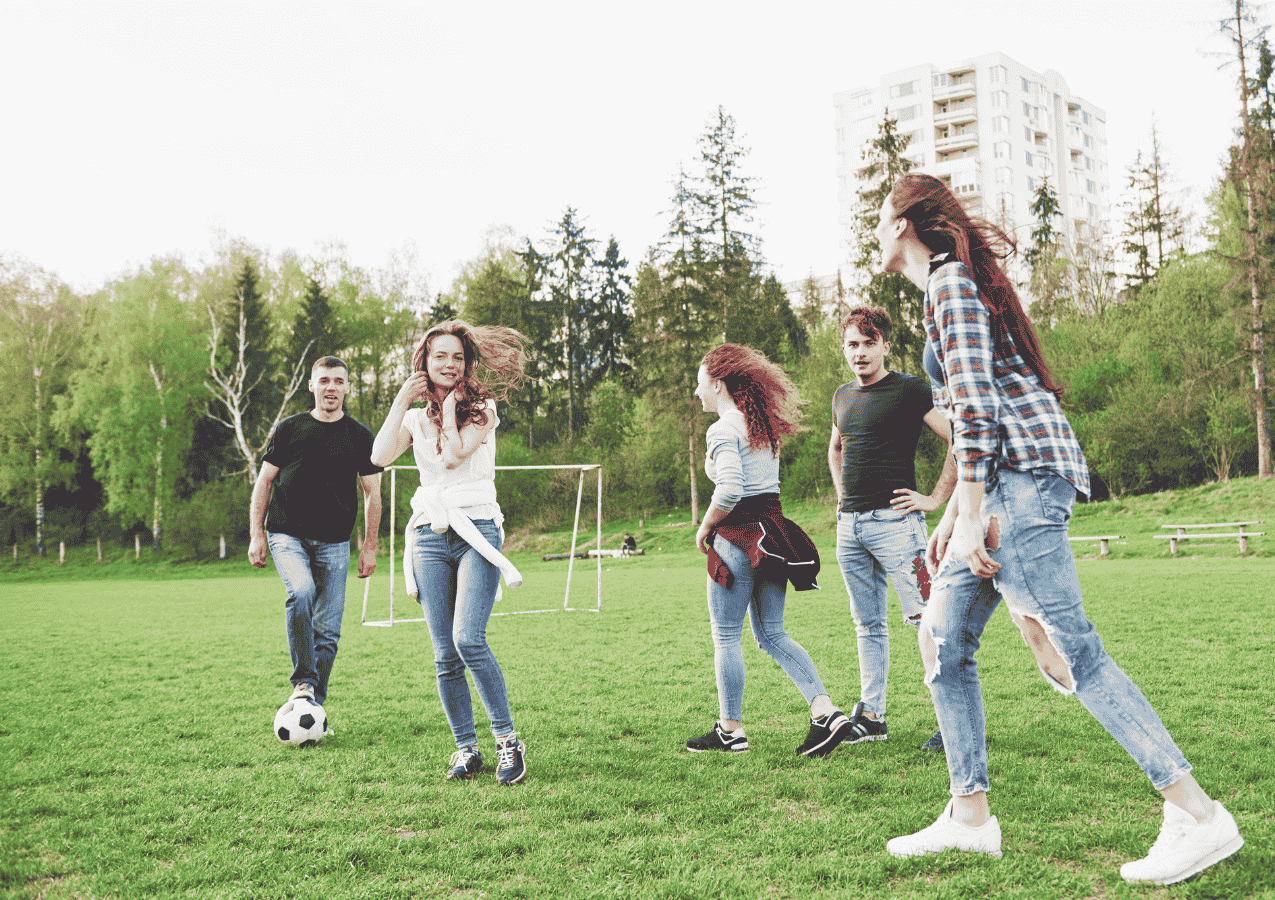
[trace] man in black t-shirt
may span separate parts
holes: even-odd
[[[852,712],[850,743],[886,739],[885,706],[889,659],[887,616],[887,578],[894,584],[906,623],[918,628],[929,591],[925,557],[927,535],[925,515],[945,503],[955,487],[956,469],[950,452],[934,490],[929,496],[916,492],[915,453],[923,424],[950,443],[950,423],[934,405],[927,380],[890,371],[885,367],[892,321],[884,308],[861,306],[851,310],[841,324],[843,352],[856,380],[841,386],[834,395],[829,464],[838,498],[837,557],[849,595],[856,628],[862,697]],[[925,747],[941,750],[941,739],[937,734]]]
[[[349,540],[357,515],[356,481],[364,493],[365,531],[358,562],[358,576],[365,579],[375,571],[378,528],[381,516],[380,467],[371,464],[372,432],[343,411],[343,399],[348,389],[348,369],[340,359],[328,355],[315,362],[308,386],[316,400],[313,411],[284,419],[272,435],[251,497],[249,562],[258,567],[266,566],[267,546],[286,589],[285,621],[293,670],[291,699],[305,697],[323,706],[340,635],[350,554]]]

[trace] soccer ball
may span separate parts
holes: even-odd
[[[281,742],[295,746],[306,747],[317,745],[323,737],[327,728],[327,717],[323,708],[309,700],[301,698],[289,700],[279,708],[274,720],[274,732]]]

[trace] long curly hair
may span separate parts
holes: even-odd
[[[980,300],[990,315],[994,342],[1005,347],[1009,335],[1028,366],[1047,388],[1061,400],[1063,389],[1044,360],[1037,334],[1011,282],[998,262],[1016,252],[1016,243],[1006,232],[990,222],[972,219],[946,185],[932,176],[915,172],[904,174],[889,195],[896,216],[912,222],[919,240],[934,253],[949,252],[968,267],[978,288]]]
[[[441,436],[442,422],[441,405],[433,395],[435,385],[428,378],[426,359],[436,338],[442,335],[451,335],[460,340],[464,351],[464,372],[455,385],[457,427],[472,421],[481,426],[487,423],[486,404],[488,400],[505,400],[511,390],[521,385],[525,378],[524,370],[527,353],[527,340],[519,331],[501,326],[473,326],[461,320],[447,320],[431,326],[420,339],[412,358],[413,371],[426,371],[430,395],[426,407],[428,419],[436,425]]]
[[[806,403],[784,371],[759,351],[742,345],[725,343],[708,352],[701,363],[710,379],[722,381],[735,404],[744,415],[750,448],[758,449],[769,446],[773,456],[778,456],[784,439],[801,431],[802,408]]]

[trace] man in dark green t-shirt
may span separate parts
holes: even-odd
[[[916,491],[915,454],[923,425],[950,443],[951,428],[944,414],[933,406],[931,389],[926,379],[890,371],[885,366],[892,322],[885,308],[862,306],[852,309],[842,322],[843,353],[856,379],[835,391],[829,465],[838,497],[837,528],[837,557],[849,595],[856,628],[862,697],[852,712],[850,743],[886,739],[885,705],[889,658],[887,618],[887,578],[894,584],[906,623],[918,628],[929,591],[925,560],[927,535],[925,513],[941,506],[955,489],[956,469],[950,452],[933,493],[924,496]],[[941,737],[936,734],[924,748],[941,749]]]
[[[326,699],[329,680],[339,641],[350,555],[349,539],[357,516],[356,481],[364,494],[365,528],[358,564],[358,576],[365,579],[375,571],[378,528],[381,516],[380,467],[371,464],[372,433],[342,409],[348,386],[348,368],[338,357],[326,356],[315,362],[308,387],[316,398],[313,411],[284,419],[272,435],[251,497],[249,562],[258,567],[266,566],[267,546],[286,589],[285,621],[292,664],[293,698],[305,697],[322,706]]]

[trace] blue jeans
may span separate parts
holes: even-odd
[[[816,697],[827,694],[810,655],[786,633],[783,623],[786,583],[758,579],[746,553],[720,536],[715,536],[713,546],[734,577],[733,587],[728,590],[708,577],[708,606],[714,649],[714,663],[719,699],[720,719],[742,721],[742,704],[745,680],[741,635],[745,616],[749,614],[753,634],[760,648],[773,657],[796,686],[808,704]]]
[[[416,528],[412,565],[434,651],[439,696],[458,749],[477,743],[472,700],[464,669],[469,668],[495,737],[514,731],[502,670],[486,641],[485,634],[501,572],[449,528],[445,534],[436,534],[425,524]],[[498,551],[502,545],[500,531],[492,519],[473,520],[476,528]]]
[[[290,680],[294,684],[306,683],[314,686],[315,701],[322,706],[326,699],[330,676],[337,651],[344,608],[346,583],[350,558],[350,542],[331,543],[299,538],[286,533],[267,533],[268,545],[277,570],[288,593],[285,608],[285,620],[290,654],[294,669]]]
[[[924,514],[919,511],[903,513],[888,507],[860,512],[839,512],[837,516],[837,559],[850,597],[851,609],[856,628],[861,689],[860,698],[866,708],[883,718],[886,713],[886,698],[889,663],[887,577],[892,581],[899,597],[905,622],[917,628],[926,605],[916,576],[917,565],[924,565],[927,534]]]
[[[993,579],[978,579],[963,561],[943,559],[921,626],[937,643],[937,663],[927,677],[944,741],[952,796],[964,796],[988,789],[984,711],[975,655],[985,625],[1002,598],[1019,628],[1028,617],[1039,624],[1070,675],[1066,685],[1040,667],[1045,679],[1063,695],[1074,695],[1138,763],[1158,790],[1170,786],[1192,770],[1142,692],[1104,650],[1102,641],[1085,615],[1067,529],[1076,489],[1062,477],[1044,471],[1020,472],[1002,469],[989,478],[982,513],[985,525],[989,515],[998,519],[1001,546],[991,555],[1002,567]]]

